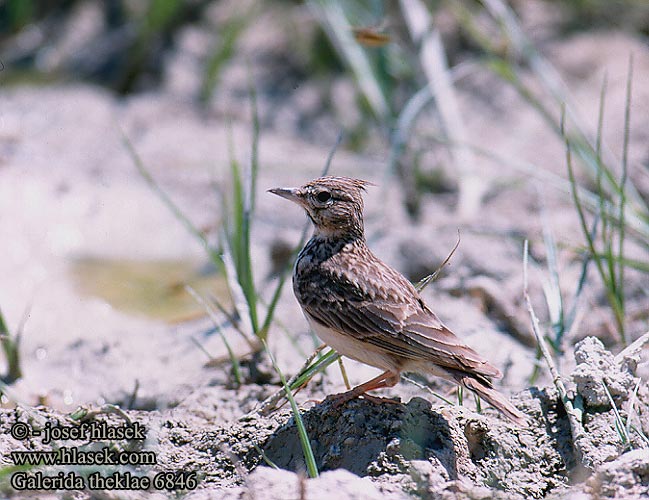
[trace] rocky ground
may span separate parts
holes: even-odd
[[[424,298],[451,328],[505,372],[498,386],[529,418],[529,427],[513,427],[489,407],[478,413],[471,397],[463,406],[442,404],[425,390],[406,382],[380,395],[402,398],[400,404],[353,400],[339,407],[309,402],[343,390],[343,381],[335,365],[297,395],[321,476],[306,480],[301,449],[288,405],[266,417],[259,414],[260,403],[280,389],[277,375],[264,363],[255,371],[243,364],[244,384],[234,387],[222,338],[204,333],[211,324],[177,285],[186,280],[202,290],[222,290],[225,284],[207,268],[203,250],[170,213],[137,172],[122,141],[122,130],[161,185],[194,223],[213,239],[223,214],[211,182],[227,188],[229,172],[228,124],[219,113],[200,113],[168,87],[177,81],[171,75],[165,90],[122,99],[88,85],[2,88],[0,94],[0,237],[2,241],[0,304],[11,332],[25,319],[21,347],[23,377],[3,390],[0,436],[0,478],[4,494],[37,498],[91,498],[87,492],[16,493],[9,483],[16,470],[11,451],[49,451],[63,443],[46,444],[36,436],[17,439],[10,434],[17,421],[38,432],[49,422],[76,426],[79,405],[90,410],[84,420],[119,425],[128,420],[142,423],[149,431],[145,442],[110,441],[112,451],[155,451],[155,467],[103,467],[101,473],[126,472],[153,477],[159,471],[196,472],[197,489],[184,492],[184,498],[325,498],[335,491],[339,498],[638,498],[649,495],[649,451],[640,433],[649,434],[646,349],[615,356],[621,349],[598,278],[592,268],[578,310],[578,323],[565,340],[557,363],[572,397],[583,402],[584,437],[575,440],[563,405],[542,361],[538,380],[529,383],[535,366],[535,344],[522,296],[522,240],[530,239],[530,288],[537,314],[548,324],[541,286],[546,278],[543,216],[560,244],[561,288],[570,304],[582,265],[572,249],[582,242],[575,212],[564,185],[537,181],[537,172],[489,162],[479,165],[488,192],[478,218],[459,217],[454,174],[448,171],[449,190],[423,197],[419,219],[408,217],[400,184],[385,172],[387,153],[378,146],[369,154],[337,151],[331,173],[361,177],[378,184],[367,193],[366,216],[370,246],[414,281],[434,270],[453,247],[460,227],[461,245],[441,277],[424,291]],[[549,44],[546,50],[583,106],[587,123],[596,123],[596,105],[602,74],[608,71],[609,89],[606,138],[613,151],[621,150],[627,54],[634,52],[636,80],[630,153],[633,165],[646,165],[646,145],[649,57],[645,44],[619,33],[596,33]],[[261,132],[260,170],[252,249],[257,281],[267,301],[273,286],[272,270],[277,250],[297,243],[305,221],[301,212],[264,193],[267,188],[299,184],[319,175],[331,146],[293,133],[270,127]],[[563,144],[513,92],[487,75],[477,73],[457,86],[471,138],[507,157],[530,161],[550,172],[565,175]],[[288,287],[282,297],[268,344],[284,373],[293,375],[316,344]],[[626,273],[631,341],[647,331],[646,275]],[[242,112],[230,126],[234,152],[244,166],[249,159],[251,127]],[[123,491],[103,491],[100,498],[172,498],[178,493]],[[352,384],[369,380],[375,370],[348,361],[344,362]],[[47,469],[26,468],[29,473],[90,475],[89,468],[59,466]],[[436,379],[419,381],[456,403],[452,388]],[[236,353],[246,360],[247,345],[235,331],[224,331]],[[630,173],[641,187],[647,178],[639,167]],[[620,427],[603,384],[608,388],[625,428]],[[647,256],[629,239],[628,254]],[[96,450],[77,440],[62,444]],[[300,99],[288,106],[300,113]]]

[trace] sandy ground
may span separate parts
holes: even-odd
[[[566,414],[543,366],[534,387],[529,382],[535,363],[535,349],[522,297],[522,239],[530,239],[532,298],[544,324],[547,320],[541,288],[545,274],[540,201],[555,237],[564,245],[559,262],[564,292],[570,299],[582,264],[569,247],[580,242],[577,218],[561,185],[535,182],[533,173],[483,161],[479,167],[488,191],[479,217],[464,221],[456,215],[457,192],[424,197],[418,221],[408,218],[396,180],[384,175],[387,152],[363,156],[338,151],[331,172],[365,178],[380,185],[367,193],[366,212],[369,242],[379,255],[415,280],[435,269],[452,248],[460,227],[462,244],[442,277],[423,292],[426,300],[452,329],[506,373],[498,385],[530,419],[529,428],[514,428],[489,407],[477,414],[472,399],[463,406],[442,405],[424,390],[404,382],[381,395],[402,398],[398,405],[356,399],[340,407],[307,402],[343,390],[342,377],[334,366],[299,393],[298,400],[322,476],[307,481],[292,414],[286,407],[266,417],[257,412],[260,402],[279,389],[277,377],[267,366],[260,374],[244,370],[245,384],[234,389],[228,363],[212,363],[197,343],[215,359],[227,355],[220,336],[203,334],[211,324],[206,318],[170,323],[115,305],[102,290],[80,287],[77,262],[179,262],[204,267],[204,253],[139,176],[120,139],[122,128],[157,179],[194,223],[212,236],[222,214],[211,183],[228,186],[227,125],[218,116],[206,117],[170,95],[153,94],[120,100],[91,86],[1,89],[0,94],[0,277],[0,306],[12,331],[28,310],[22,341],[23,378],[5,389],[0,427],[0,464],[12,467],[11,451],[55,450],[62,442],[46,444],[36,437],[15,440],[9,429],[19,421],[38,431],[49,421],[73,426],[69,416],[79,405],[98,410],[114,403],[149,430],[145,442],[112,441],[115,451],[155,451],[155,467],[103,468],[102,473],[125,471],[153,477],[159,471],[195,472],[199,484],[185,498],[323,498],[335,490],[340,498],[514,498],[641,497],[649,494],[649,453],[638,433],[630,431],[631,442],[623,444],[615,424],[615,413],[601,387],[604,380],[623,419],[649,435],[647,368],[641,352],[617,359],[606,349],[619,350],[597,276],[591,271],[579,326],[566,341],[558,364],[573,396],[583,398],[586,439],[574,441]],[[264,191],[271,187],[299,184],[319,175],[329,149],[282,133],[263,130],[260,148],[261,168],[252,249],[258,282],[267,300],[274,282],[265,280],[272,267],[271,248],[298,242],[305,216]],[[561,142],[505,88],[484,99],[495,83],[482,74],[458,86],[466,110],[468,130],[478,143],[562,175],[565,167]],[[547,48],[580,102],[595,102],[604,68],[610,77],[607,140],[614,151],[620,151],[626,53],[635,51],[637,75],[649,72],[648,48],[618,34],[600,34],[596,41],[578,38]],[[288,286],[282,299],[269,343],[284,373],[294,374],[315,344]],[[649,86],[638,75],[630,152],[635,165],[645,161]],[[629,311],[647,310],[643,276],[628,272]],[[250,126],[243,122],[231,125],[235,152],[243,165],[248,161]],[[105,491],[100,498],[176,498],[172,492]],[[351,383],[364,382],[376,371],[347,360]],[[633,339],[648,329],[641,313],[628,325]],[[245,357],[246,345],[235,332],[225,331],[236,352]],[[89,468],[57,466],[43,472],[52,476],[63,470],[89,476]],[[122,416],[101,413],[87,420],[123,424]],[[429,379],[428,386],[456,401],[447,384]],[[8,482],[14,469],[1,470],[4,494],[17,495]],[[584,108],[588,122],[595,123],[596,109]],[[162,266],[152,279],[168,279]],[[45,498],[47,494],[23,492],[24,497]],[[263,456],[282,470],[267,468]],[[630,254],[643,252],[629,241]],[[70,441],[65,446],[88,446],[81,441]],[[69,498],[90,498],[79,491]]]

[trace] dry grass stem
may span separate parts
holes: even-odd
[[[401,8],[413,41],[420,46],[420,62],[444,125],[446,135],[450,141],[462,145],[467,143],[467,135],[453,86],[453,81],[444,50],[441,34],[435,25],[426,5],[419,0],[401,0]],[[477,174],[473,166],[478,163],[471,149],[465,146],[450,149],[454,164],[460,173],[459,213],[465,217],[471,217],[477,214],[481,205],[482,197],[488,186]]]
[[[532,329],[540,350],[550,372],[553,382],[559,393],[562,402],[567,413],[573,439],[573,445],[579,462],[588,468],[588,464],[583,461],[584,454],[581,445],[582,441],[587,438],[581,422],[581,411],[574,407],[573,401],[569,398],[567,390],[550,353],[544,338],[540,330],[540,324],[532,305],[528,290],[528,277],[527,273],[528,263],[528,241],[525,239],[524,246],[523,261],[524,299],[531,319]]]
[[[649,343],[649,330],[641,336],[615,356],[615,360],[618,364],[622,362],[626,357],[630,357],[634,356],[638,353],[643,349],[645,345]]]
[[[459,246],[461,239],[460,232],[458,228],[458,237],[456,243],[451,251],[440,265],[435,271],[424,278],[415,285],[416,290],[421,293],[429,283],[437,279],[438,276],[443,269],[450,261],[450,260]]]

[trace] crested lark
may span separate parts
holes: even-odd
[[[454,335],[424,302],[411,283],[401,274],[384,263],[370,251],[366,243],[363,224],[363,192],[369,183],[356,179],[329,176],[316,179],[299,188],[276,188],[269,191],[296,203],[304,208],[315,227],[313,236],[299,254],[293,276],[294,292],[309,323],[319,338],[342,355],[384,370],[382,374],[348,392],[346,400],[371,390],[394,386],[400,379],[400,372],[426,373],[445,378],[472,390],[513,421],[522,425],[525,421],[524,415],[493,387],[489,378],[502,376],[500,371]]]

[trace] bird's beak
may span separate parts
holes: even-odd
[[[275,188],[267,190],[269,192],[287,199],[302,206],[302,198],[299,194],[298,188]]]

